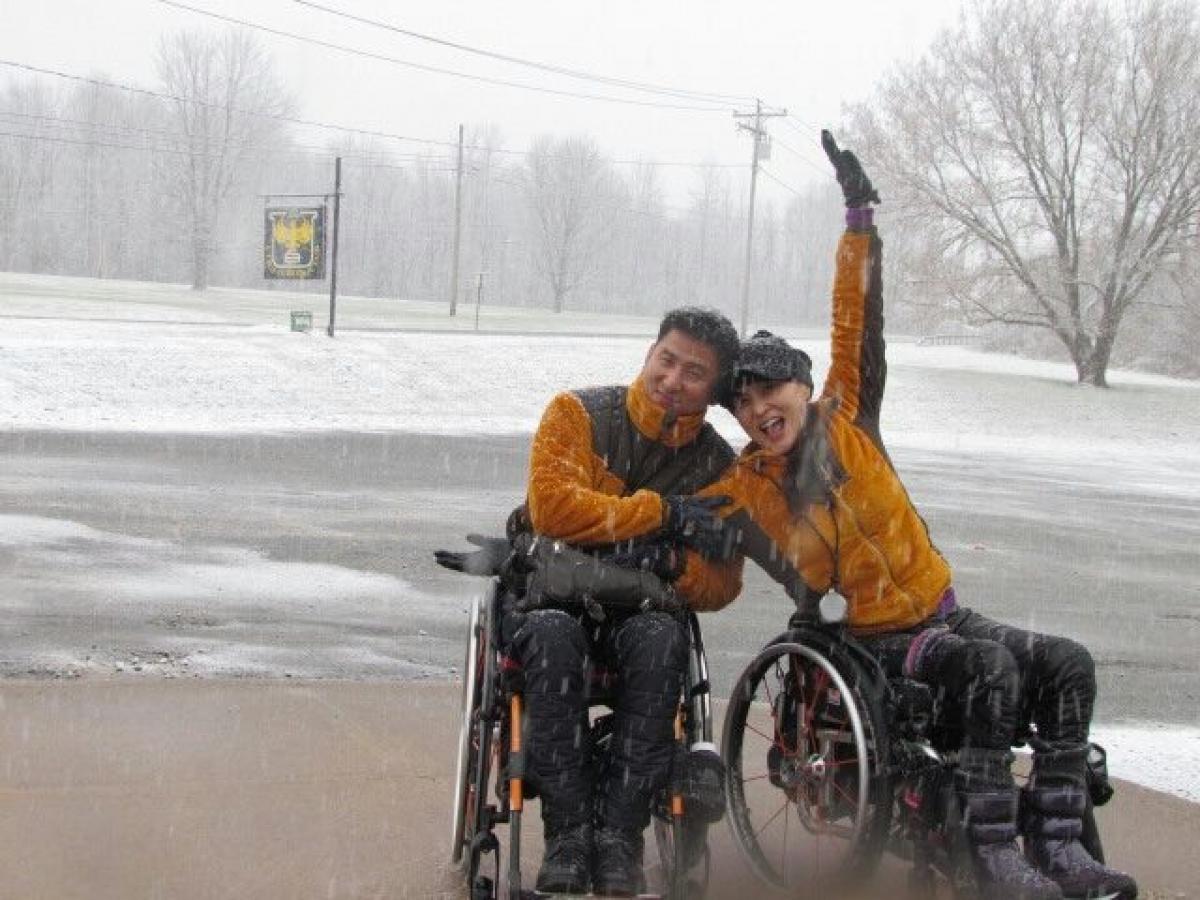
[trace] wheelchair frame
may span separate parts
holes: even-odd
[[[471,900],[515,899],[539,896],[522,886],[520,847],[525,798],[524,706],[522,694],[506,679],[500,650],[499,603],[502,589],[495,579],[472,606],[463,676],[462,714],[456,760],[451,837],[451,860],[465,875]],[[682,900],[702,895],[708,880],[708,851],[706,845],[687,863],[685,842],[686,808],[675,771],[666,792],[655,800],[652,821],[668,900]],[[676,719],[676,738],[683,752],[695,741],[712,741],[712,714],[708,669],[696,615],[687,613],[689,641],[688,673]],[[507,861],[502,872],[500,841],[496,831],[498,825],[508,825]],[[590,702],[590,707],[604,704],[602,699]]]
[[[869,877],[886,850],[912,861],[908,885],[915,896],[928,897],[939,879],[949,883],[958,896],[974,896],[978,890],[953,780],[954,749],[943,745],[935,728],[937,703],[929,686],[906,679],[888,679],[874,657],[842,627],[793,620],[791,628],[763,648],[741,673],[729,700],[721,752],[727,766],[727,813],[735,842],[758,878],[777,888],[836,886]],[[787,821],[793,810],[804,834],[834,841],[841,852],[829,869],[812,871],[811,860],[822,861],[820,847],[797,869],[801,853],[787,846]],[[1084,818],[1083,843],[1095,859],[1104,859],[1090,799]],[[746,749],[751,736],[767,742],[767,773],[758,775],[756,751]],[[764,837],[783,815],[783,852],[777,854]],[[767,812],[779,808],[764,822],[753,804],[765,795]],[[759,691],[774,676],[781,686],[759,698]],[[767,706],[771,724],[760,724]],[[1020,740],[1036,743],[1036,736],[1026,734]]]

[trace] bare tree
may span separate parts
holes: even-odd
[[[293,104],[275,76],[270,56],[248,32],[230,30],[218,35],[199,32],[182,32],[162,39],[159,49],[158,68],[164,91],[173,96],[172,107],[184,154],[172,168],[174,185],[190,232],[193,288],[207,288],[213,248],[222,210],[249,159],[282,130],[277,116],[289,114]]]
[[[548,282],[553,298],[553,312],[561,312],[569,295],[591,275],[605,215],[604,201],[610,189],[611,174],[593,140],[583,137],[555,138],[543,137],[534,141],[522,176],[531,219],[531,237],[535,247],[534,258],[538,273]]]
[[[1195,5],[1175,0],[1136,1],[1117,14],[1097,0],[985,0],[970,8],[958,30],[943,33],[923,60],[896,70],[884,82],[875,98],[852,111],[867,156],[907,218],[922,218],[952,277],[941,283],[974,323],[997,322],[1049,329],[1067,349],[1081,382],[1102,386],[1123,318],[1159,269],[1174,257],[1200,206],[1200,32]]]

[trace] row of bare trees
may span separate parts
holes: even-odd
[[[1131,360],[1200,376],[1200,242],[1200,12],[1186,0],[1134,0],[1119,9],[1102,0],[971,0],[958,25],[944,33],[919,60],[884,75],[873,98],[851,109],[849,142],[863,156],[885,199],[891,325],[1014,325],[1052,336],[1073,361],[1080,381],[1103,386],[1112,359]],[[260,284],[262,195],[328,191],[334,154],[345,160],[340,278],[347,293],[445,300],[450,282],[455,177],[448,147],[414,153],[379,138],[304,138],[294,103],[260,44],[243,33],[170,35],[158,47],[160,85],[155,94],[115,90],[98,79],[56,91],[40,80],[0,84],[0,269],[236,285]],[[490,303],[650,313],[696,301],[736,313],[745,231],[745,173],[697,166],[687,200],[670,204],[658,166],[613,164],[587,136],[543,136],[522,152],[507,148],[495,126],[472,131],[465,158],[464,293],[485,290]],[[837,191],[823,186],[759,211],[751,315],[755,324],[823,322],[837,218]]]
[[[403,143],[364,137],[304,137],[295,103],[262,46],[245,32],[171,34],[160,42],[157,56],[159,83],[152,93],[115,89],[102,78],[57,89],[42,80],[10,80],[0,91],[0,269],[135,279],[189,281],[195,287],[261,285],[261,210],[266,194],[285,204],[284,195],[331,191],[333,156],[344,158],[339,282],[345,292],[418,299],[446,299],[450,279],[454,197],[452,147],[406,154]],[[522,152],[506,149],[496,127],[475,128],[467,140],[462,285],[473,299],[482,271],[489,303],[649,313],[684,303],[705,303],[734,312],[743,273],[744,173],[698,166],[693,193],[683,206],[672,206],[654,163],[615,166],[588,136],[543,136]],[[806,312],[820,319],[837,216],[833,190],[814,193],[814,204],[780,214],[768,207],[762,218],[761,269],[755,275],[754,320],[799,321]],[[794,300],[815,278],[825,282],[807,305]]]

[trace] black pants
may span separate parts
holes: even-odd
[[[865,638],[864,643],[879,658],[889,677],[905,676],[928,683],[943,696],[943,720],[939,723],[950,742],[983,749],[1008,750],[1019,729],[1032,722],[1043,740],[1063,746],[1086,742],[1096,693],[1094,664],[1088,649],[1074,641],[1005,625],[960,606],[943,619],[933,619],[909,631]]]
[[[504,625],[510,651],[522,666],[527,724],[527,779],[541,797],[543,818],[548,831],[593,821],[624,829],[643,830],[649,822],[651,798],[666,783],[674,747],[674,719],[687,661],[687,636],[680,619],[662,612],[639,613],[596,626],[587,619],[558,609],[506,614]],[[608,753],[595,772],[588,718],[591,675],[598,666],[615,673],[613,731]]]

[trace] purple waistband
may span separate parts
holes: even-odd
[[[944,622],[945,618],[958,607],[953,587],[948,587],[940,599],[937,609],[927,622],[934,623],[929,627],[925,627],[914,638],[908,648],[903,668],[904,676],[920,678],[924,656],[932,645],[942,635],[949,633]]]
[[[851,207],[846,209],[846,225],[850,230],[863,231],[870,229],[873,224],[873,209],[867,205],[863,207]]]
[[[941,618],[945,618],[958,607],[954,589],[951,585],[945,591],[940,599],[935,615]]]

